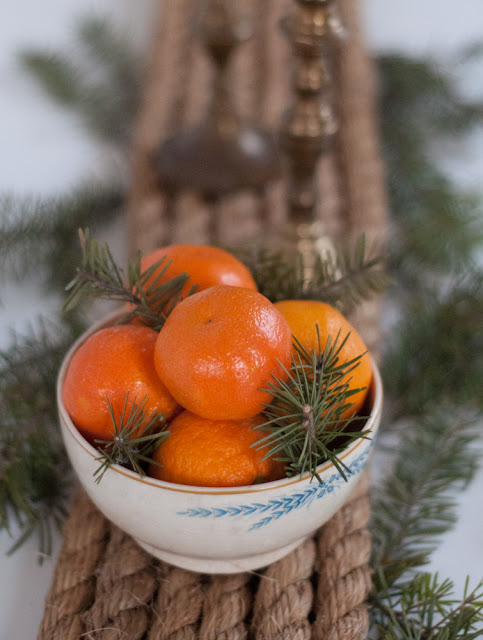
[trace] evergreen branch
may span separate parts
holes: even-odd
[[[373,247],[369,251],[363,234],[352,244],[334,244],[333,250],[321,254],[315,250],[310,259],[311,266],[309,278],[306,264],[307,258],[302,256],[288,257],[282,252],[272,251],[262,248],[240,255],[252,273],[261,293],[273,301],[292,299],[316,299],[324,301],[348,312],[363,301],[383,292],[389,282],[383,267],[385,256],[376,253]]]
[[[129,45],[127,36],[117,32],[115,28],[104,19],[88,17],[79,22],[78,39],[87,56],[91,58],[95,77],[101,75],[97,82],[92,81],[88,91],[84,95],[84,100],[79,103],[79,108],[91,130],[100,137],[117,145],[127,146],[130,142],[132,129],[138,109],[142,75],[140,59]]]
[[[71,265],[78,262],[80,255],[77,238],[72,229],[89,226],[96,227],[109,222],[119,213],[123,198],[121,187],[81,184],[66,195],[41,199],[6,196],[0,197],[0,268],[4,277],[8,276],[22,281],[27,275],[44,275],[49,286],[56,289],[65,287],[67,279],[66,275],[71,269]]]
[[[367,434],[362,420],[342,419],[343,413],[352,406],[349,399],[362,389],[350,389],[350,374],[358,366],[361,356],[343,363],[339,363],[339,356],[348,336],[342,341],[339,334],[334,342],[329,337],[322,352],[319,339],[319,350],[311,354],[295,339],[297,357],[292,355],[292,366],[287,381],[275,377],[267,390],[273,397],[273,401],[262,411],[266,421],[255,428],[269,433],[254,444],[258,448],[269,447],[264,459],[272,456],[284,462],[287,476],[301,475],[308,471],[321,482],[316,469],[321,463],[330,460],[342,477],[346,479],[347,467],[337,455],[349,444]],[[352,431],[347,430],[350,423],[355,425]]]
[[[480,101],[467,101],[459,92],[449,65],[442,65],[433,58],[415,58],[402,55],[383,55],[378,58],[378,63],[382,76],[382,101],[390,113],[384,115],[384,120],[389,119],[398,125],[405,119],[412,136],[420,138],[423,146],[428,148],[428,140],[434,141],[435,136],[453,136],[483,123],[483,109]],[[472,47],[471,55],[476,56],[478,52],[476,47]],[[465,51],[457,62],[461,65],[464,61]]]
[[[115,88],[114,92],[125,101],[125,113],[130,114],[127,121],[132,123],[137,109],[141,86],[140,60],[128,44],[128,36],[117,32],[106,20],[98,17],[87,17],[80,21],[78,29],[78,38],[84,49],[91,59],[96,69],[102,68],[105,75]]]
[[[81,300],[92,298],[97,299],[118,300],[130,306],[120,321],[127,322],[135,318],[157,330],[161,328],[170,312],[182,297],[182,291],[190,276],[184,273],[173,277],[165,282],[161,282],[171,264],[164,256],[142,273],[141,268],[141,257],[140,253],[135,261],[128,264],[126,283],[122,270],[117,265],[107,243],[101,246],[96,241],[90,239],[88,230],[79,232],[82,254],[82,264],[73,280],[66,287],[68,295],[63,308],[67,313],[78,306]],[[189,296],[196,291],[196,286],[192,286],[188,293]]]
[[[13,336],[11,346],[0,354],[0,404],[2,408],[0,415],[0,529],[13,530],[13,520],[22,532],[12,550],[32,535],[37,534],[39,538],[39,549],[42,554],[50,553],[53,527],[60,526],[64,516],[66,500],[71,484],[70,467],[58,434],[57,413],[55,398],[55,385],[59,367],[66,350],[79,331],[78,327],[40,322],[38,327],[25,337]]]
[[[466,104],[456,92],[453,78],[432,60],[422,60],[399,56],[381,56],[378,61],[381,77],[381,112],[388,187],[394,224],[390,241],[391,267],[409,291],[419,286],[430,275],[444,275],[448,269],[461,269],[470,266],[475,252],[482,246],[483,232],[481,224],[481,197],[456,187],[435,164],[430,154],[435,144],[456,133],[469,130],[483,121],[483,111],[480,104]]]
[[[79,87],[79,71],[71,61],[66,59],[64,55],[49,53],[43,53],[33,50],[26,50],[20,53],[19,58],[24,69],[33,75],[50,97],[60,104],[66,107],[72,107],[76,105],[81,98],[81,87]]]
[[[49,96],[62,105],[75,110],[80,115],[89,131],[110,144],[123,148],[129,143],[133,122],[137,112],[140,89],[141,66],[138,57],[129,46],[126,38],[119,35],[105,20],[98,18],[86,18],[80,22],[78,29],[79,50],[85,56],[82,63],[72,53],[60,52],[55,54],[34,50],[28,50],[21,53],[20,59],[25,69],[32,74]],[[86,57],[92,60],[92,66],[85,67]]]
[[[71,325],[64,321],[53,322],[40,318],[35,326],[24,336],[12,333],[10,344],[8,348],[0,352],[0,397],[2,401],[2,408],[9,410],[0,412],[0,420],[5,419],[10,410],[14,421],[21,420],[28,424],[34,415],[40,418],[56,418],[55,391],[56,380],[59,368],[66,351],[83,328],[75,322]]]
[[[380,576],[384,576],[384,583],[390,587],[394,584],[410,569],[425,564],[436,543],[437,538],[454,524],[456,517],[455,510],[456,502],[452,492],[456,486],[467,484],[473,477],[477,469],[480,455],[474,446],[478,434],[469,422],[441,412],[431,416],[426,416],[419,421],[406,425],[396,449],[397,455],[392,471],[382,485],[375,492],[372,505],[373,565],[380,582],[376,582],[376,589],[381,588]]]
[[[481,331],[481,319],[483,315],[483,274],[481,270],[475,270],[452,278],[443,292],[425,291],[422,299],[413,295],[406,305],[402,306],[402,319],[395,325],[391,341],[386,348],[382,370],[393,421],[402,416],[426,414],[428,406],[452,403],[461,407],[482,409],[481,380],[483,376],[483,337]],[[405,392],[403,397],[398,391],[403,388]]]
[[[483,235],[481,221],[482,209],[480,199],[473,194],[457,190],[448,179],[432,168],[425,168],[427,160],[408,153],[408,157],[404,162],[411,166],[411,170],[398,166],[393,166],[389,180],[389,189],[393,208],[395,223],[394,232],[391,243],[391,270],[397,273],[400,281],[407,283],[407,288],[420,288],[429,275],[445,277],[448,269],[459,270],[471,267],[475,253],[482,245]],[[414,172],[414,176],[408,176],[409,171]]]
[[[440,581],[437,575],[422,573],[406,583],[401,591],[395,595],[385,586],[379,594],[372,593],[370,597],[373,618],[377,627],[379,640],[406,640],[418,638],[422,640],[471,640],[481,636],[483,617],[483,580],[470,592],[467,581],[462,601],[454,597],[454,584],[449,580]]]
[[[128,411],[129,399],[129,393],[126,393],[124,408],[117,418],[108,397],[106,398],[108,405],[113,427],[113,438],[109,440],[95,440],[102,455],[97,459],[102,463],[94,473],[95,481],[99,483],[108,469],[114,464],[118,464],[134,471],[142,476],[146,475],[145,467],[147,463],[159,464],[149,457],[154,451],[170,434],[165,429],[161,429],[164,425],[164,418],[163,414],[152,413],[148,415],[146,407],[148,401],[145,396],[138,405],[135,398]]]

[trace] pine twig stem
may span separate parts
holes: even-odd
[[[91,273],[83,269],[79,269],[77,276],[79,280],[86,284],[94,285],[100,293],[104,294],[105,297],[112,299],[118,299],[136,305],[142,302],[141,298],[131,291],[126,287],[114,284],[100,279],[97,273]]]
[[[402,613],[391,606],[386,605],[375,593],[374,590],[369,594],[369,601],[372,606],[377,608],[388,620],[395,620],[404,629],[406,625],[404,616]]]
[[[339,290],[348,284],[352,283],[355,277],[359,277],[373,272],[375,266],[377,266],[383,260],[379,257],[358,266],[357,269],[353,269],[341,275],[335,280],[325,283],[316,287],[317,294],[320,299],[330,299],[333,292]],[[311,295],[315,292],[312,290]]]
[[[470,594],[463,599],[457,606],[446,614],[436,623],[426,630],[423,635],[422,640],[433,637],[433,633],[443,626],[449,619],[460,611],[465,607],[474,603],[477,593],[474,589]],[[483,608],[483,602],[480,607]]]
[[[309,435],[311,442],[314,443],[316,438],[314,423],[314,414],[312,405],[306,403],[302,405],[302,414],[303,416],[302,421],[302,425]]]

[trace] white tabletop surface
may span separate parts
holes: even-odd
[[[81,177],[89,176],[99,161],[99,151],[94,142],[88,139],[74,116],[52,105],[20,70],[14,55],[22,47],[57,47],[71,46],[75,18],[92,12],[107,13],[124,28],[128,28],[136,43],[148,42],[149,16],[155,0],[46,0],[39,2],[17,0],[0,4],[0,145],[1,152],[0,193],[31,194],[54,194],[65,191]],[[438,0],[364,0],[363,15],[369,44],[374,50],[389,49],[417,53],[449,53],[462,44],[483,38],[483,7],[480,0],[462,0],[458,3]],[[49,586],[61,538],[56,537],[54,555],[38,565],[35,541],[29,542],[11,557],[5,555],[13,540],[4,532],[0,532],[0,639],[30,640],[35,638],[42,615],[45,595]],[[455,580],[458,595],[462,592],[466,575],[471,574],[474,583],[483,576],[483,468],[470,487],[458,497],[459,521],[454,530],[445,536],[429,568]],[[33,316],[55,306],[57,300],[40,297],[34,286],[27,284],[30,302],[28,312],[22,307],[21,298],[16,288],[2,285],[0,313],[0,347],[7,345],[9,326],[21,331]],[[463,184],[481,187],[483,168],[483,132],[479,131],[462,142],[456,160],[447,161],[446,166]],[[480,70],[473,69],[466,77],[461,77],[461,85],[468,94],[483,96],[483,75]]]

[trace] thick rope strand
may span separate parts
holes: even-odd
[[[309,539],[288,555],[267,568],[260,581],[254,604],[252,628],[256,640],[310,640],[310,626],[308,620],[308,616],[311,610],[313,601],[313,591],[311,580],[314,568],[315,554],[315,547],[313,539]]]
[[[366,637],[369,629],[369,622],[367,609],[365,602],[371,586],[371,577],[368,563],[370,558],[371,540],[367,526],[370,514],[370,504],[368,495],[369,483],[369,476],[366,472],[351,498],[320,531],[317,541],[317,562],[318,582],[315,606],[315,621],[313,627],[313,640],[361,640]]]
[[[153,607],[152,624],[146,640],[193,640],[198,637],[197,631],[204,598],[203,584],[199,574],[161,563],[158,570],[157,577],[159,588]]]
[[[252,598],[249,584],[250,574],[245,573],[222,576],[212,576],[208,584],[199,637],[205,640],[242,640],[246,637],[248,632],[245,620],[251,608]]]
[[[132,640],[140,640],[146,632],[150,623],[149,606],[155,593],[156,583],[152,558],[144,551],[128,536],[115,527],[111,525],[111,536],[102,562],[100,566],[96,589],[96,600],[83,617],[89,640],[117,640],[121,637],[126,637]]]
[[[50,589],[46,599],[45,612],[39,631],[38,640],[77,640],[84,631],[81,615],[90,605],[95,597],[97,568],[105,548],[109,525],[107,521],[87,497],[83,491],[79,491],[74,499],[70,517],[64,525],[62,546]]]

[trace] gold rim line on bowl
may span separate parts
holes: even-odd
[[[109,470],[134,480],[142,484],[159,487],[177,492],[207,495],[223,495],[255,493],[292,485],[309,478],[312,474],[308,472],[301,476],[282,479],[255,485],[228,488],[224,487],[202,487],[178,484],[141,476],[135,472],[113,463]],[[81,434],[72,421],[64,405],[62,398],[63,385],[68,365],[74,353],[90,336],[104,327],[111,326],[115,320],[122,315],[117,311],[94,324],[77,339],[65,355],[58,375],[56,393],[58,411],[70,434],[79,445],[94,459],[99,458],[99,453]],[[378,405],[377,411],[370,414],[367,421],[370,425],[371,435],[374,435],[373,426],[378,424],[382,408],[382,401],[383,393],[381,377],[377,366],[371,356],[371,361],[373,377],[369,391],[372,396],[372,406]],[[343,460],[356,450],[364,440],[360,438],[352,444],[338,458]],[[332,466],[331,461],[327,461],[318,466],[316,470],[320,473]]]

